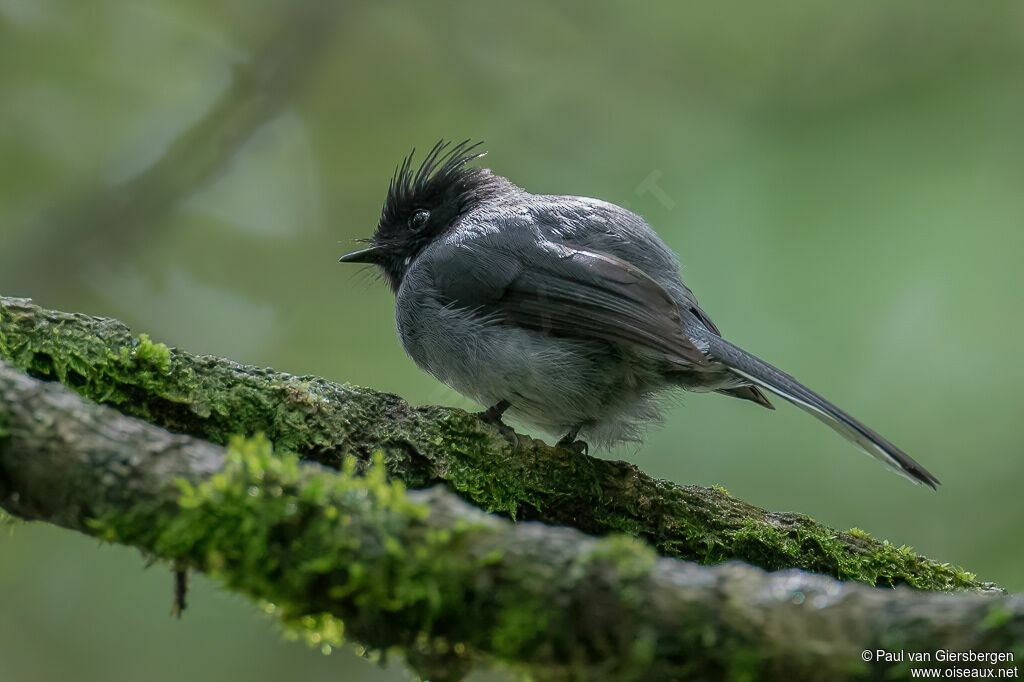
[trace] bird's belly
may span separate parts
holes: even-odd
[[[562,433],[578,425],[603,423],[609,426],[624,415],[635,413],[637,402],[646,402],[656,377],[634,367],[612,347],[601,341],[587,341],[553,337],[534,331],[505,325],[465,310],[434,306],[425,306],[396,316],[397,330],[405,350],[418,365],[452,388],[487,407],[506,399],[511,404],[508,414],[511,418],[553,434]]]

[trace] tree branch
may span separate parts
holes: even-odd
[[[283,619],[319,636],[337,639],[343,617],[346,635],[378,650],[400,648],[417,671],[436,680],[458,680],[471,667],[496,661],[527,667],[535,679],[669,680],[754,679],[820,680],[909,678],[908,668],[861,660],[861,651],[1009,651],[1024,644],[1024,600],[1017,596],[923,594],[909,589],[880,590],[795,571],[772,574],[736,563],[712,567],[656,557],[650,549],[622,535],[596,540],[577,531],[531,523],[516,524],[483,513],[439,487],[407,493],[377,466],[358,477],[350,464],[342,473],[272,453],[265,440],[236,441],[229,449],[164,430],[85,401],[61,385],[36,381],[0,362],[0,506],[22,517],[43,520],[142,549],[148,554],[211,574],[236,591],[272,602]]]
[[[300,377],[208,356],[196,356],[135,337],[117,320],[46,310],[25,299],[0,298],[0,358],[38,378],[59,380],[88,397],[165,428],[225,445],[233,435],[263,433],[280,448],[337,469],[349,456],[366,465],[374,452],[382,451],[388,472],[414,490],[441,483],[481,508],[517,518],[573,527],[596,536],[620,531],[643,539],[665,556],[712,564],[735,558],[769,570],[796,568],[879,586],[909,585],[924,590],[999,589],[960,569],[930,560],[857,531],[841,533],[800,514],[764,511],[719,490],[675,484],[647,476],[633,465],[578,455],[521,435],[511,444],[498,429],[460,410],[437,407],[412,408],[397,396],[314,377]]]
[[[61,204],[24,231],[24,236],[0,261],[10,281],[22,281],[24,271],[44,262],[55,272],[80,273],[82,268],[104,261],[112,250],[120,254],[127,243],[140,243],[162,224],[160,220],[172,207],[218,173],[251,136],[289,104],[303,86],[329,42],[345,4],[326,0],[297,0],[282,4],[286,9],[274,34],[250,50],[251,58],[234,67],[230,83],[205,114],[171,141],[163,155],[147,168],[130,179],[110,187],[95,187]],[[77,244],[75,249],[63,248],[70,238]],[[46,287],[47,279],[39,279],[39,284]]]

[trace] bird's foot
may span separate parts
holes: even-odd
[[[502,424],[501,418],[504,413],[510,406],[509,400],[502,400],[488,409],[476,414],[483,421],[492,424]]]
[[[511,443],[514,449],[518,444],[518,436],[514,430],[502,421],[502,416],[506,410],[510,407],[510,403],[506,399],[481,412],[475,414],[481,421],[496,426],[501,434]]]
[[[556,442],[555,447],[569,450],[579,455],[587,455],[589,451],[589,446],[587,442],[577,439],[579,429],[577,428],[563,436],[560,440]]]
[[[517,448],[519,443],[518,435],[512,427],[499,420],[498,422],[494,424],[498,429],[501,434],[511,445],[513,449]]]

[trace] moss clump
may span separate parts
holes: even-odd
[[[480,513],[431,520],[427,506],[414,500],[399,481],[387,478],[383,456],[378,453],[371,465],[359,474],[353,459],[338,472],[301,462],[294,454],[275,454],[265,437],[232,440],[222,470],[196,483],[178,479],[159,503],[104,514],[89,524],[95,534],[108,541],[139,546],[154,556],[207,574],[232,589],[262,601],[264,610],[281,618],[296,636],[325,651],[342,643],[347,634],[359,640],[369,657],[399,651],[412,661],[445,661],[444,665],[462,666],[480,649],[507,661],[524,660],[548,645],[553,631],[573,647],[573,618],[551,597],[551,584],[557,580],[572,585],[605,584],[626,621],[607,629],[607,655],[622,669],[643,669],[654,657],[654,637],[622,638],[647,614],[646,591],[657,555],[634,537],[614,536],[586,542],[584,550],[556,566],[545,566],[546,550],[533,561],[518,555],[513,563],[504,563],[509,530]],[[593,594],[567,595],[576,603],[589,603]]]
[[[892,587],[903,584],[920,590],[949,591],[993,586],[978,582],[976,576],[948,563],[937,563],[914,553],[910,546],[895,546],[887,541],[874,540],[866,531],[855,529],[847,533],[840,533],[799,515],[790,515],[784,527],[753,518],[745,518],[733,530],[704,536],[706,547],[702,562],[711,563],[736,557],[772,570],[794,567],[834,576],[842,580],[852,580],[882,587]]]
[[[664,496],[658,507],[625,511],[605,494],[609,482],[599,470],[607,463],[566,452],[555,463],[547,456],[541,465],[532,458],[543,456],[537,442],[522,436],[516,450],[493,427],[483,426],[470,415],[453,412],[438,420],[435,438],[446,454],[442,476],[466,497],[484,509],[522,518],[559,519],[562,512],[570,523],[586,532],[619,533],[643,538],[666,556],[695,560],[707,564],[739,559],[771,570],[797,568],[883,587],[905,584],[917,589],[945,591],[986,587],[969,574],[914,554],[910,548],[875,540],[863,529],[843,534],[800,514],[772,515],[733,498],[721,487],[660,486],[657,493]],[[582,525],[573,510],[584,506],[593,519],[593,526]],[[721,510],[718,516],[686,513],[693,510]],[[558,493],[565,490],[576,490],[576,498],[568,501]],[[658,518],[658,532],[651,533],[650,517]]]
[[[611,535],[597,541],[592,549],[580,558],[580,563],[584,565],[590,562],[606,562],[612,565],[619,576],[623,578],[639,578],[647,576],[653,568],[657,557],[656,553],[648,546],[635,538],[625,535]]]
[[[109,324],[96,331],[116,333],[119,342],[115,344],[82,326],[81,321],[91,319],[78,315],[57,315],[43,328],[35,327],[26,312],[32,313],[35,306],[26,306],[27,310],[6,302],[0,310],[0,357],[37,378],[55,379],[73,388],[81,394],[98,401],[116,405],[124,405],[137,400],[140,395],[161,390],[172,367],[171,351],[165,344],[153,342],[145,333],[135,339],[119,325]]]
[[[151,340],[145,333],[135,338],[127,327],[115,320],[41,309],[26,299],[2,298],[0,302],[0,358],[38,379],[58,380],[86,397],[175,432],[190,434],[226,446],[233,435],[264,433],[278,446],[307,456],[315,450],[318,461],[339,466],[341,458],[334,453],[342,449],[350,423],[335,411],[358,394],[318,378],[294,376],[243,366],[225,359],[195,356]]]
[[[475,427],[479,424],[471,415],[452,412],[446,415],[439,421],[437,431],[433,438],[435,445],[450,454],[446,468],[442,473],[452,484],[455,489],[469,498],[486,511],[503,513],[515,519],[522,503],[530,504],[531,498],[524,477],[508,477],[499,463],[502,459],[507,463],[512,458],[511,445],[491,430],[482,430]]]
[[[425,439],[437,447],[443,458],[438,460],[439,473],[458,492],[486,511],[505,514],[514,519],[518,518],[552,520],[544,517],[555,507],[572,508],[574,500],[567,499],[568,492],[596,512],[601,512],[590,503],[601,500],[604,495],[598,470],[606,462],[563,450],[554,450],[542,442],[524,435],[517,435],[515,443],[510,442],[497,428],[481,422],[476,416],[456,410],[439,410],[436,419],[428,424]],[[588,532],[603,532],[616,531],[637,535],[636,528],[606,526],[600,529],[575,524],[568,524]]]
[[[528,599],[518,603],[507,605],[502,611],[491,638],[491,646],[499,657],[514,660],[515,652],[541,645],[541,641],[551,625],[549,615],[550,606]]]
[[[147,334],[141,334],[138,338],[138,342],[134,347],[121,349],[121,362],[127,364],[131,363],[137,370],[142,372],[155,370],[158,374],[166,374],[170,369],[171,359],[169,347],[162,343],[154,343]]]
[[[334,578],[331,598],[374,602],[387,609],[400,609],[417,600],[435,601],[434,596],[398,580],[384,589],[366,564],[353,558],[367,552],[366,542],[375,545],[371,554],[393,571],[409,564],[414,553],[396,537],[396,522],[425,518],[427,509],[410,501],[401,482],[387,479],[381,457],[359,477],[352,462],[341,472],[313,476],[294,454],[274,454],[270,444],[263,436],[232,441],[223,470],[196,485],[179,479],[176,507],[155,520],[153,509],[102,518],[93,525],[102,539],[151,547],[154,555],[182,562],[223,581],[230,586],[274,603],[278,612],[300,612],[301,593],[312,582],[328,574]]]
[[[429,631],[433,621],[460,603],[460,580],[493,561],[493,556],[461,556],[453,549],[477,528],[462,522],[444,533],[423,523],[429,509],[409,499],[402,482],[388,479],[381,455],[360,475],[353,459],[338,473],[300,462],[294,454],[275,454],[266,438],[235,439],[230,445],[223,470],[196,484],[179,479],[164,505],[102,516],[91,524],[96,534],[106,540],[145,547],[155,556],[205,573],[229,587],[266,602],[265,609],[276,614],[310,643],[325,648],[341,644],[345,629],[340,619],[324,613],[325,597],[333,613],[350,612],[360,617],[383,613],[394,615],[396,631]]]

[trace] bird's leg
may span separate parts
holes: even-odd
[[[501,401],[482,412],[477,415],[482,421],[489,423],[498,425],[502,424],[501,418],[504,413],[510,406],[510,402],[506,400],[501,400]]]
[[[589,448],[588,444],[584,441],[576,439],[583,425],[576,425],[555,444],[556,447],[568,449],[578,454],[588,454]]]
[[[510,402],[504,399],[482,412],[476,414],[483,422],[495,425],[506,439],[511,443],[514,449],[518,444],[518,437],[514,430],[502,421],[502,415],[510,408]]]

